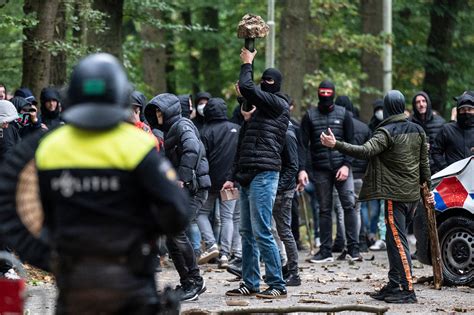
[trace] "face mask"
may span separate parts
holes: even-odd
[[[197,110],[198,114],[204,117],[204,106],[205,108],[206,104],[200,104],[197,106]]]
[[[375,116],[378,120],[382,121],[383,119],[383,110],[378,110],[375,112]]]
[[[457,119],[458,123],[461,128],[465,128],[474,127],[474,114],[464,113],[463,114],[459,114],[457,115]]]

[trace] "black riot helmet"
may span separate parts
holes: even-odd
[[[75,67],[72,73],[69,87],[67,93],[68,105],[66,110],[63,115],[63,119],[68,123],[83,129],[100,130],[112,128],[120,122],[128,118],[130,111],[130,96],[132,89],[125,72],[118,60],[110,54],[102,53],[90,55],[81,60]]]

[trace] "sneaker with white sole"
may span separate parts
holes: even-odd
[[[269,287],[269,288],[261,292],[256,294],[257,299],[258,298],[265,299],[276,299],[287,298],[287,293],[286,289],[278,289]]]
[[[226,269],[229,265],[229,261],[227,256],[226,255],[222,255],[219,260],[218,268],[221,269]]]
[[[199,265],[208,263],[211,260],[218,257],[219,255],[219,251],[217,245],[218,244],[215,244],[211,246],[211,247],[201,254],[198,260],[198,263]]]
[[[333,262],[334,260],[334,259],[331,253],[325,254],[320,251],[317,253],[312,257],[307,260],[312,263],[316,263]]]
[[[226,296],[253,296],[260,292],[251,289],[246,286],[245,283],[241,283],[239,287],[239,288],[227,291],[226,294]]]
[[[377,240],[374,245],[370,246],[369,249],[373,251],[379,251],[386,250],[386,245],[385,241],[381,240]]]

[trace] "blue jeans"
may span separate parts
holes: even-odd
[[[242,187],[240,196],[241,206],[241,220],[240,231],[242,238],[242,257],[243,261],[242,270],[243,281],[247,287],[253,290],[260,291],[260,279],[259,260],[260,252],[265,266],[265,272],[266,276],[265,281],[271,288],[284,289],[285,285],[282,275],[280,255],[271,231],[272,223],[272,210],[276,195],[279,177],[279,173],[274,171],[262,172],[255,176],[250,185],[246,187]]]

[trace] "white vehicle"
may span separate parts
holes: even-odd
[[[445,284],[452,285],[474,285],[474,155],[454,163],[431,177],[433,192],[435,196],[435,206],[443,269],[443,273]],[[426,214],[416,212],[414,224],[417,241],[417,257],[420,262],[431,265],[431,256],[426,223]]]

